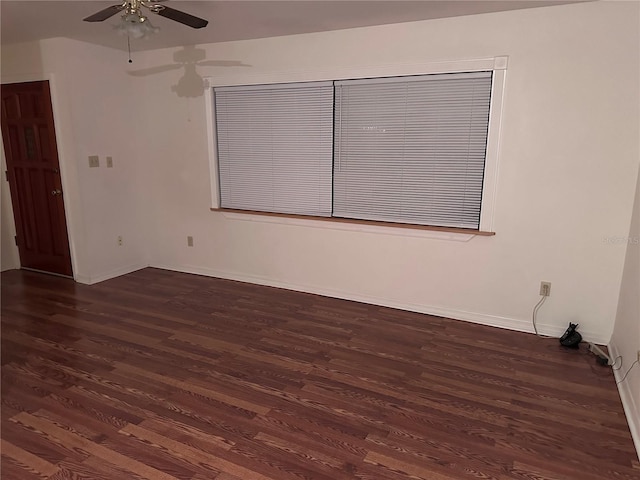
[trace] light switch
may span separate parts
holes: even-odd
[[[109,168],[113,168],[113,158],[111,156],[107,156],[106,159],[106,167]]]
[[[97,155],[93,155],[88,157],[89,163],[89,167],[93,168],[98,167],[99,167],[99,158]]]

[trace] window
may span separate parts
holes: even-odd
[[[497,78],[501,90],[505,78],[489,68],[479,71],[301,83],[222,87],[213,88],[215,119],[211,142],[216,151],[215,176],[218,205],[224,209],[332,217],[351,220],[483,230],[481,216],[485,203],[491,201],[495,179],[495,161],[487,162],[487,156],[497,157],[496,135],[489,134],[493,109],[501,105],[492,98]]]
[[[334,159],[334,187],[333,216],[347,218],[478,229],[479,224],[491,88],[491,72],[448,74],[336,82]]]
[[[307,215],[331,216],[331,185],[333,116],[333,86],[331,82],[219,88],[215,92],[218,160],[221,204],[224,208]]]

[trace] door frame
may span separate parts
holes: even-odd
[[[70,177],[69,171],[73,168],[67,164],[68,159],[75,158],[70,152],[73,150],[67,148],[61,129],[62,121],[60,117],[59,100],[59,91],[56,84],[55,74],[51,73],[42,73],[40,74],[25,74],[0,76],[0,85],[15,83],[20,83],[38,81],[48,81],[52,106],[54,125],[57,147],[62,188],[65,193],[62,197],[65,212],[67,235],[69,243],[72,270],[74,281],[77,281],[78,277],[77,252],[74,232],[77,231],[75,219],[76,217],[76,211],[71,204],[70,197],[75,196],[78,192],[78,188],[71,188],[72,185],[78,185]],[[15,219],[12,209],[9,214],[15,230]],[[17,251],[17,246],[13,246],[16,251],[16,255],[19,260],[19,255]]]

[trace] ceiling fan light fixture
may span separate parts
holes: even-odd
[[[139,39],[147,37],[158,32],[161,28],[153,26],[147,18],[138,13],[127,13],[122,16],[118,25],[115,26],[116,30],[119,34],[128,36],[134,39]]]

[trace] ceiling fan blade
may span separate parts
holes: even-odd
[[[178,22],[197,29],[205,27],[208,23],[208,21],[198,17],[186,13],[163,5],[162,8],[157,9],[157,14],[164,17]]]
[[[83,21],[90,22],[100,22],[105,20],[111,17],[123,9],[124,5],[113,5],[102,10],[90,16],[83,19]]]

